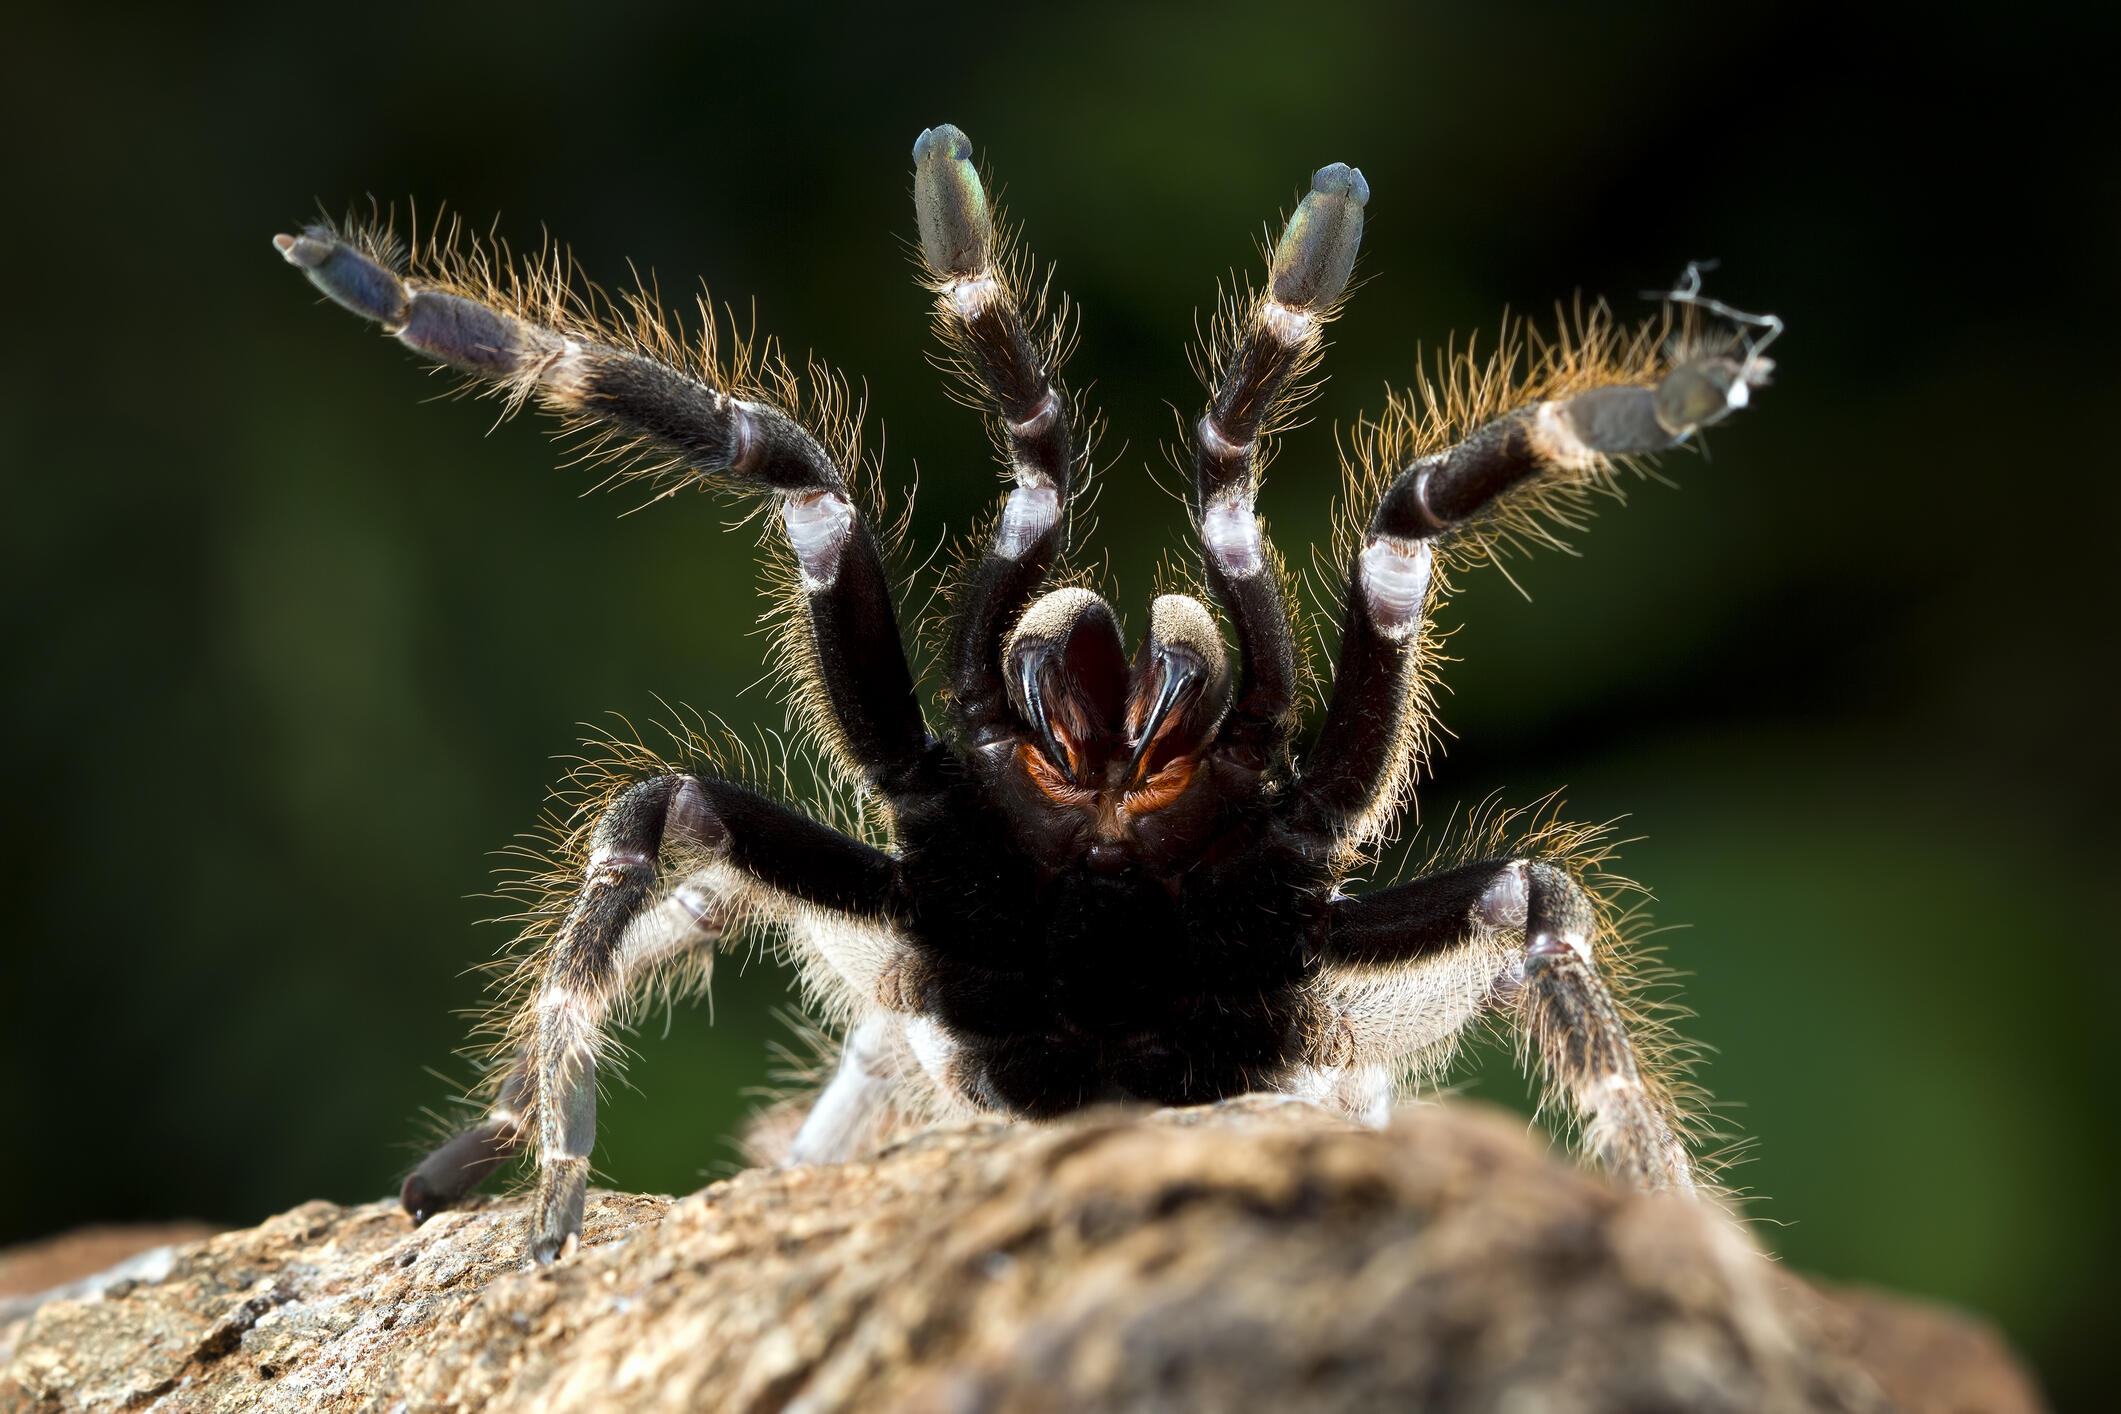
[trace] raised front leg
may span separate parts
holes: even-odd
[[[1057,378],[1064,313],[1036,342],[1022,315],[1021,265],[1002,254],[969,139],[952,125],[925,130],[914,146],[916,203],[924,261],[937,298],[936,325],[976,403],[990,411],[995,439],[1015,478],[985,549],[958,591],[946,653],[947,707],[952,731],[974,749],[1008,739],[1012,724],[1001,660],[1002,643],[1067,546],[1071,503],[1087,473],[1075,447],[1069,398]]]
[[[686,360],[667,337],[654,351],[623,331],[602,326],[549,270],[499,271],[444,251],[418,276],[402,277],[371,248],[322,225],[274,239],[283,256],[335,302],[380,326],[409,349],[494,387],[514,404],[534,399],[572,426],[595,429],[602,449],[637,455],[658,470],[775,497],[799,581],[806,630],[797,645],[798,672],[814,684],[825,708],[823,723],[858,769],[887,794],[905,789],[928,741],[897,623],[878,539],[856,506],[847,477],[810,428],[767,400],[764,387],[714,366],[705,353]],[[655,313],[642,303],[635,311],[649,322]]]
[[[1208,407],[1195,426],[1196,504],[1207,584],[1230,617],[1239,647],[1239,676],[1221,741],[1258,768],[1284,753],[1294,732],[1298,671],[1279,564],[1255,512],[1261,445],[1301,399],[1301,381],[1323,347],[1322,325],[1335,314],[1358,253],[1368,187],[1360,172],[1341,163],[1322,168],[1275,246],[1266,293],[1253,295],[1239,316],[1227,349],[1209,351],[1222,367]]]
[[[1405,543],[1429,539],[1479,520],[1513,491],[1539,481],[1583,477],[1601,470],[1614,458],[1650,455],[1675,448],[1705,427],[1748,405],[1754,381],[1764,378],[1764,361],[1718,354],[1682,360],[1655,383],[1602,386],[1528,405],[1480,427],[1457,445],[1418,459],[1399,472],[1382,499],[1370,527],[1370,537]]]
[[[1492,523],[1533,505],[1551,488],[1579,489],[1607,477],[1615,460],[1666,451],[1745,404],[1771,365],[1759,354],[1765,340],[1743,352],[1702,353],[1666,363],[1654,381],[1587,387],[1530,403],[1481,426],[1455,445],[1412,460],[1391,476],[1348,567],[1340,659],[1326,718],[1290,800],[1291,817],[1300,829],[1326,835],[1350,851],[1372,840],[1402,798],[1423,727],[1418,707],[1424,634],[1440,554],[1490,533]],[[1743,316],[1713,304],[1716,313],[1779,328],[1769,317]],[[1505,522],[1503,535],[1537,522],[1529,511],[1521,522]]]

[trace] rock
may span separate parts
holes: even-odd
[[[27,1243],[0,1252],[0,1367],[10,1360],[35,1310],[53,1301],[91,1299],[116,1291],[120,1296],[137,1284],[160,1282],[168,1277],[179,1249],[201,1241],[217,1230],[199,1222],[150,1225],[104,1225],[87,1227],[44,1240]]]
[[[20,1298],[51,1293],[53,1289],[96,1276],[134,1256],[159,1248],[193,1244],[219,1230],[200,1222],[133,1226],[115,1225],[89,1227],[0,1251],[0,1324],[5,1324]]]
[[[2000,1335],[1985,1322],[1966,1313],[1866,1288],[1844,1288],[1821,1293],[1822,1317],[1839,1339],[1850,1347],[1896,1406],[1910,1414],[2034,1414],[2045,1407],[2037,1388],[2016,1361]]]
[[[415,1228],[389,1201],[344,1209],[321,1201],[180,1250],[164,1276],[40,1305],[0,1378],[0,1408],[12,1410],[454,1410],[1034,1411],[1076,1409],[1881,1410],[1892,1406],[1863,1352],[1879,1322],[1778,1270],[1715,1208],[1621,1193],[1546,1156],[1515,1121],[1462,1105],[1409,1110],[1386,1132],[1357,1131],[1301,1105],[1246,1101],[1199,1111],[1094,1114],[1051,1126],[980,1125],[933,1131],[850,1165],[749,1171],[684,1199],[593,1193],[581,1252],[549,1269],[525,1268],[522,1202],[494,1199]],[[1923,1349],[1922,1319],[1896,1307],[1895,1350]],[[2030,1402],[2030,1390],[1993,1343],[1980,1358],[1996,1362]]]

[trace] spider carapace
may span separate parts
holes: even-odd
[[[1263,447],[1298,406],[1355,264],[1369,189],[1355,168],[1321,168],[1273,247],[1265,287],[1227,300],[1199,362],[1210,398],[1189,439],[1200,592],[1159,596],[1131,655],[1112,608],[1065,573],[1072,511],[1089,483],[1087,417],[1058,381],[1067,335],[991,213],[966,135],[949,125],[922,133],[912,154],[921,250],[950,364],[989,419],[1014,483],[955,580],[937,651],[940,733],[931,733],[896,616],[884,545],[855,488],[865,469],[841,384],[799,380],[771,348],[717,349],[714,317],[687,343],[644,291],[614,303],[574,284],[560,255],[515,265],[499,250],[434,241],[402,270],[386,234],[316,225],[275,245],[331,299],[516,405],[534,400],[646,475],[772,497],[795,697],[876,828],[845,833],[691,758],[671,765],[637,752],[581,793],[496,1047],[483,1116],[434,1150],[406,1181],[402,1201],[417,1221],[460,1200],[507,1157],[534,1144],[538,1168],[529,1251],[549,1261],[579,1236],[608,1031],[657,980],[703,976],[715,949],[749,925],[778,926],[843,1045],[838,1067],[791,1140],[791,1163],[851,1157],[892,1122],[986,1111],[1040,1118],[1107,1100],[1191,1105],[1258,1089],[1303,1096],[1375,1122],[1408,1076],[1440,1065],[1469,1025],[1489,1017],[1513,1026],[1615,1180],[1646,1189],[1694,1186],[1676,1087],[1651,1064],[1660,1027],[1635,1000],[1621,924],[1599,888],[1600,832],[1553,821],[1485,830],[1411,881],[1350,896],[1340,886],[1392,826],[1427,740],[1428,621],[1449,569],[1554,537],[1632,459],[1671,449],[1748,401],[1779,323],[1701,299],[1695,274],[1642,329],[1622,333],[1600,306],[1546,339],[1519,328],[1486,364],[1460,358],[1355,432],[1344,532],[1341,642],[1321,725],[1297,753],[1307,679],[1284,570],[1254,512]]]

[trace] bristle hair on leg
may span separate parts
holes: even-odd
[[[821,966],[803,968],[809,999],[820,1015],[850,1014],[885,962],[859,963],[861,955],[882,957],[899,946],[883,932],[871,937],[860,922],[779,894],[722,859],[729,828],[703,795],[709,780],[615,732],[596,743],[607,750],[580,765],[570,778],[571,812],[556,819],[553,867],[527,882],[532,904],[522,962],[494,1019],[495,1043],[496,1073],[529,1069],[520,1123],[538,1138],[535,1254],[545,1261],[573,1232],[549,1224],[579,1219],[579,1198],[569,1187],[584,1182],[594,1144],[596,1086],[620,1056],[612,1028],[625,1026],[651,993],[705,984],[716,944],[760,921],[780,921]],[[689,766],[703,757],[727,756],[694,731],[678,733]],[[424,1203],[442,1192],[430,1183],[413,1194]]]
[[[570,253],[548,240],[522,258],[496,237],[472,237],[456,217],[439,218],[403,252],[385,216],[364,221],[315,223],[296,236],[280,238],[282,253],[344,307],[378,322],[416,350],[468,374],[467,390],[501,398],[512,412],[533,399],[561,419],[563,432],[578,434],[584,460],[617,463],[614,481],[647,479],[661,491],[685,484],[719,485],[717,461],[734,460],[732,447],[694,441],[683,418],[612,418],[611,392],[629,379],[669,377],[664,394],[712,408],[747,402],[783,415],[850,481],[863,459],[859,410],[843,379],[814,360],[802,377],[771,339],[744,332],[732,311],[718,313],[703,293],[692,329],[665,307],[652,281],[612,294],[582,278]]]
[[[1506,415],[1612,385],[1654,386],[1674,367],[1670,337],[1681,322],[1671,311],[1623,332],[1606,306],[1598,303],[1561,314],[1551,335],[1526,320],[1506,319],[1493,353],[1481,353],[1478,339],[1438,353],[1433,371],[1422,371],[1411,393],[1390,395],[1382,413],[1359,422],[1342,459],[1347,480],[1336,516],[1335,544],[1346,554],[1354,553],[1369,530],[1371,514],[1397,477],[1424,459],[1447,451]],[[1538,547],[1567,549],[1564,534],[1582,529],[1598,496],[1623,499],[1616,471],[1635,464],[1626,457],[1588,456],[1558,459],[1554,474],[1536,479],[1504,498],[1480,518],[1439,537],[1436,549],[1445,568],[1491,562]]]
[[[1573,954],[1566,987],[1539,992],[1526,977],[1525,918],[1503,898],[1492,922],[1472,929],[1469,955],[1488,949],[1466,976],[1466,992],[1482,970],[1493,987],[1478,1018],[1514,1048],[1526,1073],[1545,1076],[1540,1105],[1574,1130],[1586,1151],[1641,1168],[1649,1154],[1657,1159],[1653,1187],[1673,1187],[1672,1174],[1686,1175],[1694,1192],[1729,1201],[1724,1172],[1738,1153],[1706,1093],[1692,1078],[1702,1050],[1676,1028],[1687,1013],[1671,999],[1676,975],[1661,957],[1643,887],[1615,870],[1621,841],[1612,826],[1567,821],[1557,794],[1518,808],[1505,808],[1494,797],[1473,809],[1463,822],[1442,829],[1438,843],[1404,872],[1415,880],[1445,875],[1484,859],[1525,860],[1560,875],[1580,891],[1591,922],[1584,934],[1590,957]],[[1438,1083],[1466,1031],[1403,1058],[1408,1082],[1418,1089]],[[1582,1060],[1587,1043],[1627,1057],[1634,1083],[1612,1086]],[[1563,1023],[1594,1012],[1604,1023],[1587,1040]]]

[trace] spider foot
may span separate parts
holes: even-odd
[[[585,1211],[588,1161],[582,1157],[546,1161],[541,1167],[540,1179],[533,1207],[532,1232],[529,1255],[540,1267],[571,1256],[578,1249]]]

